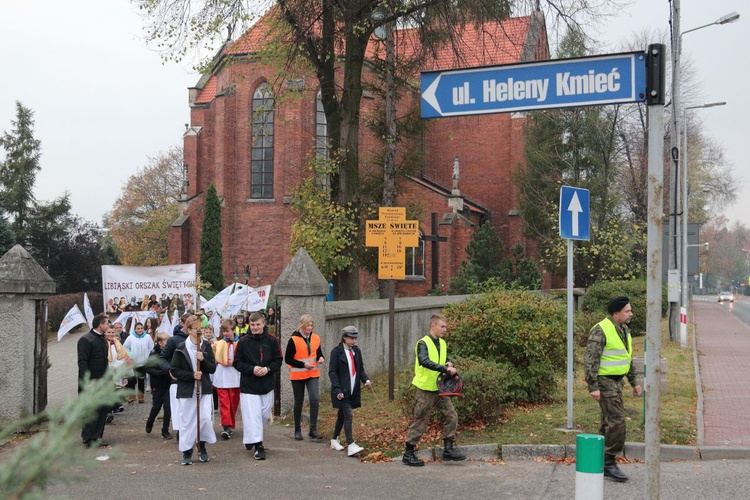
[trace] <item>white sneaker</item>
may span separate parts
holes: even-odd
[[[331,440],[331,448],[337,451],[341,451],[345,449],[344,448],[340,443],[339,439],[337,438]]]
[[[348,447],[348,456],[353,456],[360,452],[364,450],[364,448],[358,445],[354,442],[352,442]]]

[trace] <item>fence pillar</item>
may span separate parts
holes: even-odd
[[[47,349],[46,298],[55,293],[56,283],[21,245],[15,245],[0,260],[0,354],[0,417],[0,429],[5,423],[38,413],[44,410],[47,404]]]
[[[322,337],[326,327],[325,320],[325,298],[328,291],[328,282],[305,250],[300,248],[274,284],[273,288],[277,304],[280,309],[280,325],[278,334],[283,354],[291,333],[297,330],[299,317],[304,314],[312,315],[315,325],[314,331]],[[281,404],[282,414],[291,409],[293,404],[293,397],[288,375],[288,366],[284,364],[281,373]],[[327,385],[327,365],[321,368],[321,386]],[[323,346],[324,356],[328,358],[328,353],[333,346]]]

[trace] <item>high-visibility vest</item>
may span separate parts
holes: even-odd
[[[243,325],[242,329],[238,326],[235,327],[235,334],[238,336],[244,336],[248,331],[249,325]]]
[[[606,376],[611,375],[626,375],[629,371],[632,358],[632,338],[629,332],[627,334],[627,347],[623,342],[614,324],[610,318],[606,318],[598,323],[605,335],[606,341],[600,360],[600,365],[598,375]]]
[[[447,357],[447,343],[441,338],[439,339],[440,351],[439,353],[431,335],[427,335],[415,344],[415,375],[411,383],[418,388],[427,391],[438,391],[437,382],[440,372],[429,369],[419,364],[418,353],[418,346],[419,342],[423,341],[427,347],[430,360],[441,365],[445,365]]]
[[[294,359],[298,361],[311,363],[315,366],[313,369],[299,368],[289,365],[290,380],[305,380],[309,378],[319,378],[320,372],[317,363],[317,353],[320,346],[320,337],[316,334],[312,333],[309,338],[310,343],[309,352],[306,340],[301,336],[293,336],[290,338],[294,341],[295,347],[295,352]]]

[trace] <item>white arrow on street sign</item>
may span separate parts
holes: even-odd
[[[583,210],[580,202],[578,197],[578,193],[574,192],[570,203],[568,207],[567,206],[567,211],[571,212],[572,224],[572,229],[571,231],[573,236],[579,236],[579,215]]]

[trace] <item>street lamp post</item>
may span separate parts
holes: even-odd
[[[256,268],[256,273],[255,278],[258,286],[262,278],[261,274],[257,265],[251,265],[249,264],[244,267],[243,275],[245,280],[245,284],[248,284],[251,273],[252,268]],[[236,266],[235,272],[233,276],[236,282],[239,278],[239,274],[237,270],[240,266]]]
[[[669,246],[668,254],[669,270],[673,272],[677,271],[677,242],[680,229],[678,222],[678,211],[679,175],[677,171],[679,162],[680,136],[679,116],[681,112],[680,103],[680,81],[681,75],[680,60],[682,45],[682,35],[715,25],[723,25],[737,21],[740,16],[736,11],[727,14],[710,23],[680,32],[680,0],[672,0],[672,117],[671,148],[674,164],[670,172],[670,184],[675,191],[669,199],[670,233],[668,240]],[[675,340],[678,301],[670,297],[670,319],[669,323],[670,339]]]
[[[726,102],[713,102],[699,105],[687,106],[683,108],[682,118],[683,122],[683,141],[684,145],[682,154],[683,158],[682,167],[683,168],[682,175],[683,188],[682,195],[682,257],[681,261],[682,271],[681,283],[682,297],[682,309],[681,313],[687,318],[688,306],[688,283],[687,279],[688,269],[688,233],[687,229],[689,209],[688,204],[688,131],[687,110],[706,108],[726,105]],[[681,336],[680,340],[682,348],[687,347],[687,330]],[[687,326],[687,320],[684,324]]]

